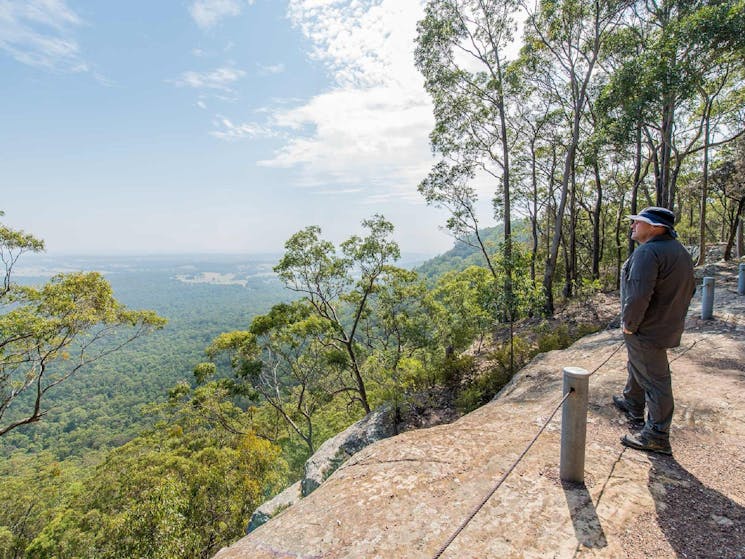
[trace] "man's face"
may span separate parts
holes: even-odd
[[[643,221],[632,220],[631,225],[631,239],[637,241],[638,243],[643,244],[653,237],[661,233],[664,227],[654,226]]]

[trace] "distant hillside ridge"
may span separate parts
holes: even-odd
[[[461,272],[470,266],[485,266],[485,262],[477,242],[475,234],[471,234],[466,240],[454,240],[453,248],[442,254],[432,258],[414,269],[431,282],[449,271]],[[504,240],[504,225],[500,224],[480,230],[480,235],[483,242],[490,254],[495,254],[499,246]],[[528,219],[512,221],[513,240],[519,243],[528,244],[530,240],[530,224]]]

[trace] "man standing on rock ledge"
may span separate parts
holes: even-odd
[[[672,455],[669,438],[674,406],[667,348],[679,346],[690,301],[695,290],[692,259],[689,253],[676,239],[677,234],[674,230],[675,216],[671,210],[660,207],[648,207],[637,215],[631,215],[631,238],[640,244],[623,265],[621,279],[621,322],[628,355],[628,377],[622,396],[613,396],[613,403],[634,422],[643,423],[645,404],[647,409],[647,419],[639,434],[623,436],[621,443],[630,448]]]

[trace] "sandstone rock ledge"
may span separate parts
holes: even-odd
[[[606,558],[687,557],[745,558],[745,297],[737,297],[730,282],[718,283],[714,321],[696,320],[700,307],[693,306],[681,347],[670,351],[677,404],[672,433],[673,458],[624,449],[618,440],[630,427],[609,402],[625,381],[625,352],[618,331],[607,331],[584,338],[567,350],[543,354],[521,371],[493,402],[451,424],[406,433],[374,444],[354,455],[316,490],[235,544],[220,551],[215,558],[288,559],[384,559],[431,558],[527,446],[561,399],[563,366],[580,366],[592,371],[609,359],[590,379],[585,485],[567,485],[559,481],[560,413],[488,503],[441,557],[449,559],[602,557]],[[725,313],[716,311],[725,294],[731,301]]]

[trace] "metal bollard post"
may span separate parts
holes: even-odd
[[[738,287],[738,295],[745,295],[745,263],[739,264]]]
[[[563,395],[573,390],[573,394],[566,399],[563,405],[562,418],[560,473],[560,479],[564,481],[579,482],[584,482],[584,472],[588,394],[589,380],[590,374],[585,369],[577,367],[564,367],[563,372]]]
[[[701,318],[705,320],[713,319],[714,286],[714,277],[703,277],[702,298],[702,305]]]

